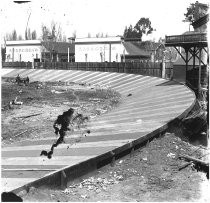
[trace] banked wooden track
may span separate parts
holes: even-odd
[[[72,145],[67,151],[68,142],[68,138],[66,139],[67,143],[61,145],[56,148],[53,158],[49,160],[45,157],[40,157],[40,151],[44,149],[49,149],[56,137],[50,137],[40,140],[24,140],[11,145],[2,147],[1,153],[2,153],[1,163],[2,167],[2,190],[5,191],[17,190],[24,185],[32,182],[43,177],[49,177],[62,169],[68,168],[88,160],[94,160],[94,157],[101,157],[111,151],[140,142],[154,136],[167,128],[167,124],[176,118],[181,118],[193,107],[195,100],[195,96],[193,92],[184,85],[171,81],[159,78],[139,75],[120,73],[97,72],[85,71],[63,70],[45,70],[41,69],[37,70],[31,69],[1,69],[1,77],[16,77],[18,73],[22,78],[27,76],[34,81],[49,81],[84,82],[93,84],[107,85],[122,94],[122,103],[119,107],[108,113],[102,115],[91,120],[89,124],[90,134],[75,145]],[[132,94],[129,98],[127,94]]]

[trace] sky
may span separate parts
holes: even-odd
[[[39,37],[41,33],[41,26],[42,24],[50,26],[52,20],[61,25],[63,33],[67,37],[72,37],[72,33],[76,32],[77,38],[86,38],[90,32],[92,38],[98,33],[108,34],[108,36],[112,36],[123,35],[125,27],[131,25],[135,26],[140,18],[145,17],[150,19],[152,26],[155,30],[152,35],[149,35],[143,38],[143,40],[151,39],[157,41],[160,37],[164,38],[167,35],[172,35],[181,34],[184,32],[189,30],[189,23],[182,22],[184,18],[184,14],[191,3],[195,3],[196,0],[33,0],[29,3],[23,4],[16,4],[11,0],[1,0],[0,8],[1,38],[1,42],[6,33],[11,33],[13,29],[16,29],[18,35],[21,34],[24,38],[24,34],[28,20],[28,27],[32,30],[36,30]],[[209,4],[209,0],[199,0],[199,2]]]

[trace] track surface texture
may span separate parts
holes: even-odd
[[[49,148],[55,137],[48,137],[47,139],[35,140],[25,140],[2,147],[2,167],[8,171],[2,174],[2,185],[3,191],[10,191],[43,177],[63,168],[75,165],[108,152],[154,132],[158,129],[162,129],[169,122],[182,115],[192,107],[195,101],[195,94],[185,86],[175,82],[159,78],[139,75],[120,73],[97,72],[85,71],[60,70],[8,69],[1,69],[1,77],[16,77],[19,73],[22,78],[28,76],[31,81],[52,81],[75,82],[89,83],[94,85],[98,85],[108,86],[121,94],[122,102],[119,107],[110,112],[94,118],[88,123],[88,127],[92,132],[80,142],[67,149],[68,137],[66,139],[67,144],[62,144],[56,148],[54,155],[51,160],[44,157],[40,157],[40,151],[44,148]]]

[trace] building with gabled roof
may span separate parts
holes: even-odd
[[[131,42],[127,41],[124,41],[124,38],[120,36],[116,36],[118,37],[114,37],[92,38],[76,38],[75,41],[75,61],[78,62],[113,62],[113,61],[117,62],[121,62],[130,61],[130,62],[143,60],[146,59],[150,59],[150,53],[140,48]]]
[[[148,60],[152,57],[151,56],[150,52],[144,49],[142,49],[137,46],[131,42],[127,41],[126,41],[124,42],[123,43],[124,48],[125,50],[125,61],[136,62],[138,62],[142,60]]]
[[[199,31],[200,32],[208,30],[207,29],[207,23],[209,20],[209,14],[207,14],[205,15],[196,21],[192,23],[192,25],[195,31]]]

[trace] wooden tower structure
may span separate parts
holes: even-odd
[[[193,67],[194,69],[196,65],[195,62],[197,59],[199,62],[199,67],[198,82],[197,86],[199,94],[201,90],[201,68],[205,68],[206,72],[206,77],[208,77],[209,52],[208,47],[207,31],[206,26],[209,19],[209,15],[207,14],[192,24],[194,28],[195,31],[185,33],[185,34],[180,35],[166,36],[166,39],[165,46],[171,46],[175,48],[183,60],[184,60],[186,69],[186,83],[188,83],[188,64],[190,60],[193,60]],[[184,49],[185,53],[180,52],[180,47]]]

